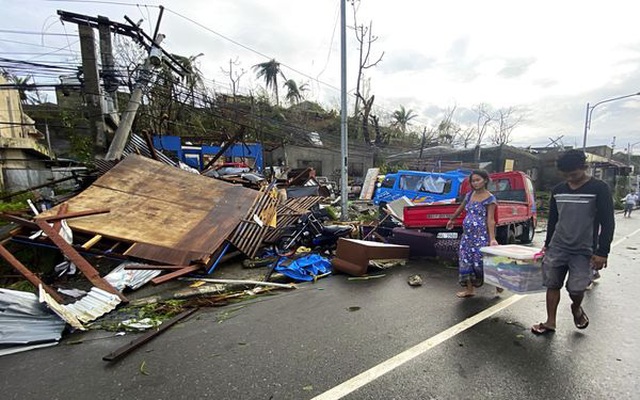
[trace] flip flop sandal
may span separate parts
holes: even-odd
[[[585,329],[588,327],[589,323],[589,319],[581,306],[579,310],[581,312],[580,313],[579,317],[576,317],[574,313],[574,323],[577,329]]]
[[[531,332],[537,335],[544,335],[552,333],[554,333],[556,329],[548,327],[541,322],[541,323],[532,326],[531,328]]]

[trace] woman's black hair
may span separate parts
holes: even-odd
[[[490,178],[488,173],[486,170],[480,169],[476,169],[478,170],[472,170],[471,174],[469,176],[469,182],[471,185],[472,176],[474,175],[478,175],[482,177],[486,182],[487,184],[490,182]]]
[[[559,157],[556,162],[557,169],[562,172],[570,172],[586,168],[586,156],[584,152],[576,149],[572,149],[564,152]]]

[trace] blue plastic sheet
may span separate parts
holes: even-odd
[[[327,258],[323,257],[318,254],[313,253],[296,259],[282,258],[278,261],[274,270],[284,275],[297,281],[313,281],[316,276],[325,274],[331,272],[331,263]]]

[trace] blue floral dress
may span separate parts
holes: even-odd
[[[487,207],[489,204],[496,203],[496,198],[492,194],[487,198],[479,202],[471,200],[471,192],[466,197],[467,202],[465,206],[466,215],[463,222],[463,233],[459,250],[459,281],[461,286],[466,287],[468,282],[471,282],[474,287],[480,287],[483,283],[483,267],[482,254],[479,248],[490,245],[490,238],[488,233],[487,220]]]

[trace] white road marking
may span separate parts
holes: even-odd
[[[375,380],[387,373],[435,347],[445,341],[470,328],[497,313],[511,306],[525,297],[525,295],[512,295],[512,296],[497,304],[441,332],[381,363],[375,366],[313,398],[312,400],[337,400],[349,394]],[[613,249],[625,240],[639,233],[640,229],[637,230],[619,239],[610,246]]]
[[[619,244],[625,240],[635,235],[640,232],[640,229],[638,229],[636,230],[630,234],[627,235],[619,239],[612,244],[611,247],[612,248],[616,247]]]
[[[313,398],[313,400],[333,400],[341,398],[411,360],[447,340],[466,330],[508,307],[525,297],[524,295],[514,295],[501,302],[457,324],[385,361],[329,390]]]

